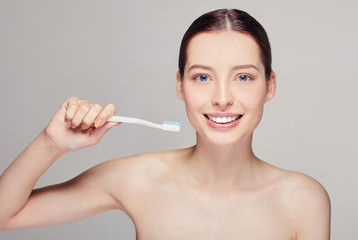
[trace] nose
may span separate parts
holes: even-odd
[[[216,86],[215,87],[214,93],[212,99],[212,103],[213,105],[222,109],[224,109],[228,107],[229,106],[233,105],[234,100],[230,90],[230,86],[226,83],[225,82],[221,82]]]

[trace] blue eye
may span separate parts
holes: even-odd
[[[241,75],[237,77],[237,80],[244,82],[251,80],[253,80],[253,78],[247,75]]]
[[[209,80],[209,77],[205,75],[201,74],[200,74],[196,76],[195,75],[194,80],[197,80],[201,82],[205,82]]]

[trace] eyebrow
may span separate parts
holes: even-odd
[[[231,69],[232,71],[237,70],[252,68],[257,70],[258,71],[259,71],[258,67],[254,66],[256,65],[250,64],[247,64],[243,65],[237,65],[232,67]],[[187,70],[190,71],[193,69],[202,69],[206,70],[213,71],[213,68],[209,66],[201,65],[197,64],[193,64],[195,65],[189,66],[191,67]]]

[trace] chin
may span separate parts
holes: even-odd
[[[238,133],[234,131],[230,132],[223,132],[209,133],[203,134],[197,133],[198,142],[204,142],[217,146],[230,146],[241,145],[248,142],[251,143],[252,137],[252,133],[248,133],[244,134],[242,133]]]

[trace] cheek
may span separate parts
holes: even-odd
[[[260,119],[262,115],[264,103],[265,103],[266,91],[266,86],[262,84],[258,84],[256,85],[246,89],[238,96],[240,104],[242,105],[246,113],[251,115],[256,116]]]
[[[188,83],[183,85],[183,94],[185,103],[187,107],[192,108],[197,108],[207,103],[208,93],[207,91],[206,91],[202,88],[195,86],[195,84],[192,84]]]
[[[208,92],[204,91],[202,90],[204,89],[196,89],[196,87],[192,85],[185,85],[187,86],[183,86],[183,95],[186,108],[187,115],[192,125],[195,125],[194,121],[195,121],[197,115],[200,114],[203,109],[205,109],[205,105],[208,104]]]

